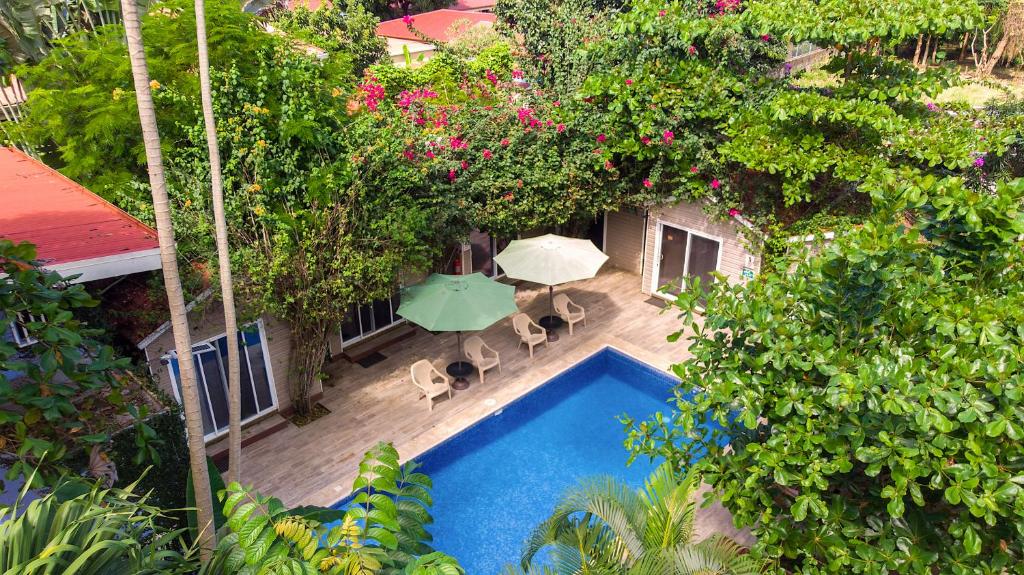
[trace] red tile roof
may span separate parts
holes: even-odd
[[[110,256],[127,255],[158,248],[157,234],[154,230],[53,169],[13,148],[0,147],[0,238],[34,243],[37,247],[38,257],[49,265],[76,262]]]
[[[412,27],[427,37],[433,40],[446,42],[451,40],[449,33],[450,29],[455,22],[467,20],[473,25],[485,22],[492,26],[496,19],[494,14],[487,13],[467,12],[457,10],[444,9],[413,15]],[[417,41],[421,41],[419,37],[411,32],[401,18],[381,22],[377,28],[377,36]]]

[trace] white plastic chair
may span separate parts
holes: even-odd
[[[501,374],[501,367],[499,353],[494,349],[489,346],[478,336],[472,336],[464,343],[465,354],[477,368],[479,372],[480,382],[484,383],[484,375],[486,370],[497,367]]]
[[[449,378],[434,367],[429,360],[424,359],[414,363],[411,367],[411,377],[414,384],[428,399],[429,410],[432,411],[434,398],[443,395],[447,393],[449,400],[452,396]],[[442,379],[442,384],[434,381],[438,378]]]
[[[528,345],[530,358],[533,359],[533,350],[535,346],[541,343],[547,346],[547,330],[534,322],[524,312],[513,316],[513,325],[514,331],[520,336],[520,340],[517,350],[521,348],[524,343]],[[539,333],[534,332],[533,328],[539,329]]]
[[[553,306],[557,314],[568,324],[570,337],[573,333],[573,325],[581,321],[586,325],[586,317],[584,308],[571,301],[569,297],[564,293],[560,293],[554,296]]]

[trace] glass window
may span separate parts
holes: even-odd
[[[489,234],[474,229],[470,232],[469,241],[471,249],[472,268],[471,272],[475,273],[478,272],[490,277],[494,275],[494,268],[492,248],[492,241]]]
[[[709,289],[714,280],[712,273],[717,270],[721,245],[719,241],[694,234],[670,225],[661,225],[660,251],[657,255],[657,290],[663,293],[674,295],[680,293],[683,278],[700,277],[703,291]]]

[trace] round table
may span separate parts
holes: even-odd
[[[539,319],[537,323],[546,330],[548,335],[547,337],[548,341],[558,341],[558,336],[555,330],[561,327],[565,324],[561,317],[549,315]]]
[[[473,370],[473,364],[463,361],[457,361],[450,364],[446,367],[446,372],[455,379],[451,386],[454,390],[466,390],[470,385],[467,376],[471,374]]]

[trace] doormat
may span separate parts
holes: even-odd
[[[363,368],[368,368],[386,359],[386,356],[379,352],[374,352],[360,359],[356,362]]]
[[[645,299],[645,303],[652,305],[661,309],[665,309],[669,307],[670,303],[666,300],[659,297],[653,296],[646,300]]]

